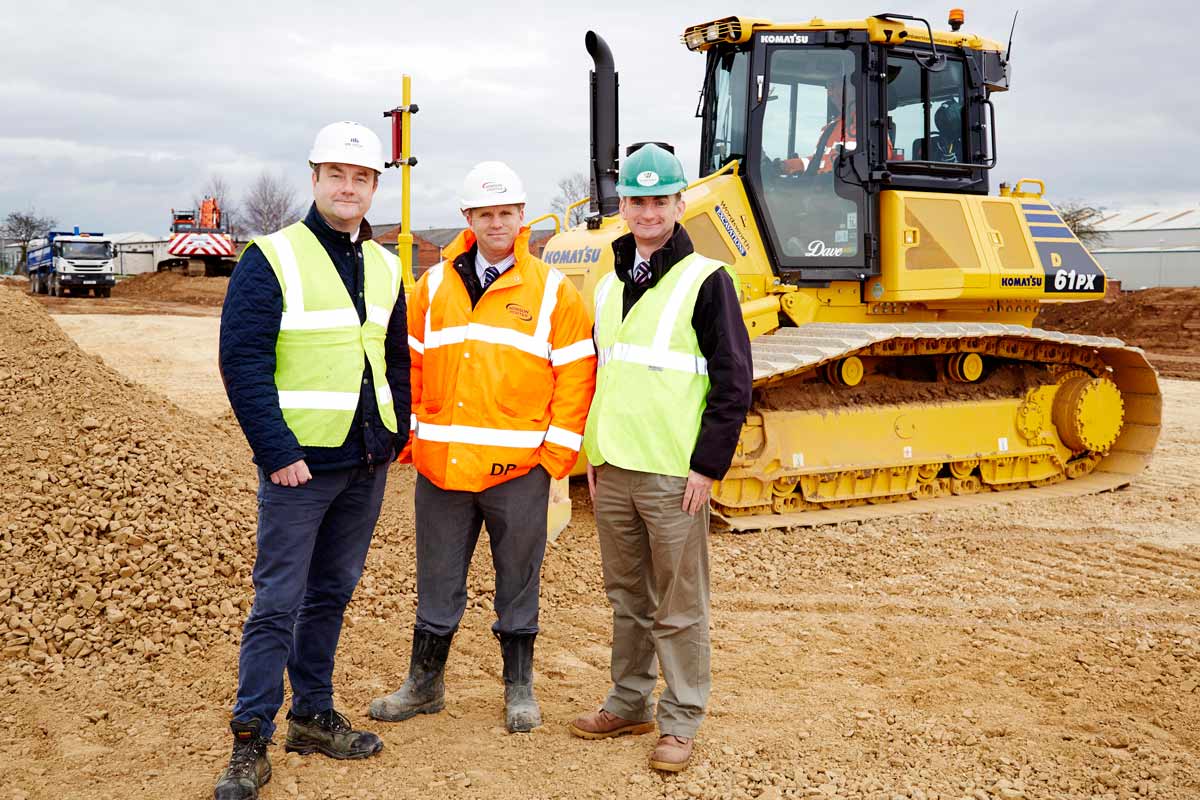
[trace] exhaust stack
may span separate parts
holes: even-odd
[[[618,213],[618,198],[616,184],[619,171],[618,144],[618,82],[611,51],[604,39],[590,30],[585,37],[585,46],[594,63],[594,70],[590,71],[590,211],[602,217]]]

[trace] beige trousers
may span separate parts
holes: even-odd
[[[595,511],[606,591],[614,612],[611,666],[612,687],[602,707],[612,713],[629,720],[646,721],[652,717],[654,691],[660,664],[666,684],[656,711],[660,733],[693,738],[703,720],[711,686],[709,626],[710,610],[708,547],[709,510],[707,505],[693,517],[681,510],[686,479],[621,469],[610,464],[597,467]]]

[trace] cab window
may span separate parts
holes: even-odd
[[[888,110],[889,160],[930,161],[944,163],[966,163],[970,160],[965,151],[965,99],[962,61],[948,59],[944,68],[936,73],[922,68],[911,55],[889,54],[887,70],[887,104]]]
[[[701,168],[701,174],[706,175],[718,170],[731,160],[744,158],[746,151],[747,91],[750,54],[745,50],[716,50],[709,56],[717,62],[711,67],[711,77],[706,92],[711,109],[706,118],[705,156]]]
[[[859,143],[857,104],[857,60],[854,51],[821,47],[771,47],[768,51],[762,116],[759,165],[761,193],[777,252],[786,266],[801,266],[815,258],[827,263],[861,263],[864,192],[848,162]]]

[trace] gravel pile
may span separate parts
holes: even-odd
[[[249,573],[253,555],[255,488],[245,445],[226,431],[129,381],[77,347],[36,303],[16,291],[0,291],[0,315],[6,322],[6,335],[0,342],[0,634],[0,658],[27,662],[20,672],[59,671],[66,662],[127,661],[151,658],[165,651],[196,654],[215,638],[231,636],[249,608]]]
[[[7,321],[8,335],[0,344],[0,552],[0,661],[17,662],[0,674],[0,686],[63,670],[64,664],[126,663],[150,659],[167,652],[196,656],[216,640],[236,642],[253,598],[251,582],[256,514],[256,480],[248,448],[231,415],[213,421],[191,413],[124,377],[76,346],[38,304],[16,291],[0,291],[0,315]],[[349,613],[363,617],[390,615],[415,607],[415,562],[409,467],[394,469],[367,569]],[[603,593],[593,547],[552,549],[544,576],[544,602],[571,606],[603,603]],[[469,608],[491,608],[495,581],[483,538],[469,579]]]

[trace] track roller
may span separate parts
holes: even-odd
[[[852,387],[861,383],[865,373],[865,369],[861,359],[855,356],[851,356],[829,363],[826,367],[826,375],[831,384],[844,387]]]
[[[966,353],[956,353],[949,358],[947,365],[947,371],[953,381],[960,383],[972,383],[978,381],[983,373],[983,362],[981,357],[978,353],[968,352]]]

